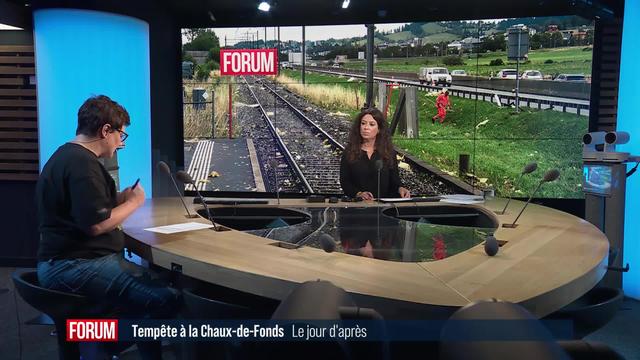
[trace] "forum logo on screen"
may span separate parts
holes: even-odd
[[[66,340],[73,342],[97,341],[112,342],[118,341],[118,319],[67,319],[66,334]]]
[[[221,75],[237,76],[242,75],[277,75],[278,62],[277,57],[277,49],[220,49],[220,67]]]

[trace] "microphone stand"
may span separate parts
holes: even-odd
[[[381,191],[380,186],[381,168],[378,168],[377,171],[377,200],[379,204],[381,201]]]
[[[186,218],[196,218],[199,216],[196,214],[191,214],[185,202],[181,192],[175,180],[171,174],[169,174],[169,176],[171,179],[175,187],[181,201],[187,213]]]
[[[515,219],[512,224],[502,224],[502,227],[507,228],[514,228],[518,226],[516,223],[519,218],[532,199],[535,194],[539,189],[544,182],[545,181],[541,181],[536,188],[529,198],[527,202]]]
[[[204,198],[201,194],[196,185],[194,181],[193,182],[192,180],[191,185],[193,185],[197,195],[205,210],[207,215],[207,217],[212,224],[215,232],[221,231],[220,230],[218,226],[214,221],[209,209]]]
[[[498,212],[496,212],[497,214],[504,215],[507,208],[512,198],[513,192],[514,191],[511,191],[507,202],[505,205],[505,206],[502,211]],[[515,184],[519,184],[522,177],[523,177],[524,173],[521,173],[515,183]]]
[[[276,191],[277,205],[280,205],[280,195],[278,179],[277,172],[277,160],[274,158],[269,161],[269,164],[274,174],[274,178]]]
[[[277,165],[275,169],[274,167],[274,173],[276,189],[277,204],[279,207],[280,203],[280,194],[279,185],[278,181],[277,170],[276,171]]]
[[[380,183],[381,171],[383,167],[384,164],[381,164],[377,162],[382,162],[382,160],[377,160],[376,162],[377,174],[377,203],[378,201],[377,210],[377,238],[378,244],[381,243],[380,234],[380,214],[381,194]]]

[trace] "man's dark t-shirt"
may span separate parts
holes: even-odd
[[[36,192],[38,211],[40,241],[38,260],[83,258],[88,259],[99,257],[122,251],[124,244],[124,238],[121,230],[117,229],[94,237],[86,234],[90,227],[110,218],[112,208],[117,207],[117,193],[114,181],[94,153],[78,144],[66,143],[58,148],[45,165],[37,183]]]

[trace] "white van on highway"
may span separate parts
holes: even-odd
[[[446,86],[451,86],[452,78],[447,68],[441,67],[421,67],[418,74],[418,77],[421,84],[427,83],[428,84],[442,84]]]

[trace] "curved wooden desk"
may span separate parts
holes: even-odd
[[[178,198],[158,198],[149,200],[124,223],[129,248],[154,264],[170,270],[175,263],[182,267],[182,273],[188,276],[245,292],[274,299],[283,299],[300,282],[320,279],[327,280],[351,293],[360,306],[373,307],[389,318],[437,318],[439,314],[444,317],[456,308],[478,300],[496,298],[521,304],[537,316],[542,317],[568,304],[595,286],[606,271],[609,244],[606,236],[590,223],[561,211],[531,204],[520,219],[518,228],[510,229],[499,227],[495,234],[498,239],[507,241],[495,257],[487,257],[481,244],[443,260],[428,262],[405,263],[379,260],[339,253],[326,253],[320,249],[307,247],[288,249],[271,245],[275,241],[234,230],[219,232],[207,229],[166,235],[145,231],[146,228],[192,221],[207,223],[205,219],[185,219],[184,210]],[[494,216],[498,223],[511,222],[523,206],[523,202],[513,201],[505,215],[493,215],[494,210],[503,209],[504,199],[496,199],[477,206]],[[280,207],[310,207],[302,200],[282,200]],[[343,207],[350,203],[315,205]],[[374,202],[356,206],[378,206]],[[439,203],[425,203],[424,206],[438,206]]]

